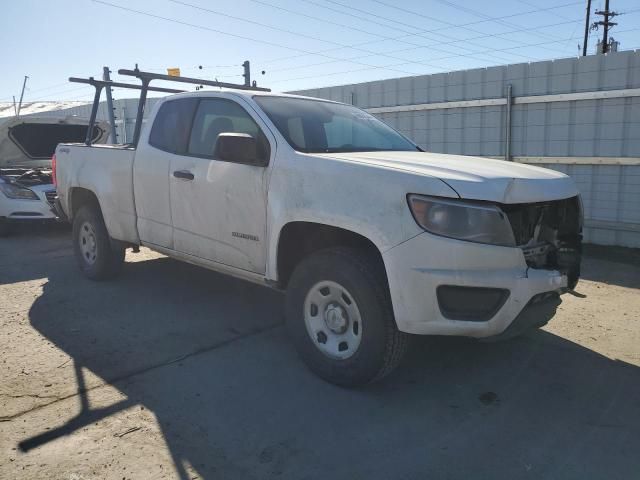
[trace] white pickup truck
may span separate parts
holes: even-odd
[[[425,152],[376,118],[350,105],[298,96],[246,91],[219,90],[177,94],[163,98],[155,106],[135,146],[60,144],[55,151],[58,205],[73,223],[73,243],[79,267],[91,280],[115,276],[124,262],[125,249],[142,245],[175,258],[270,287],[286,290],[286,326],[303,360],[320,376],[339,385],[361,385],[383,377],[399,363],[411,334],[505,338],[545,324],[555,312],[560,294],[573,289],[579,278],[582,220],[581,200],[573,180],[562,173],[511,162]]]

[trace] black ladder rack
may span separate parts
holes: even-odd
[[[138,145],[142,124],[142,120],[146,103],[147,91],[151,88],[149,85],[151,81],[157,80],[217,87],[246,90],[269,92],[270,89],[258,87],[250,84],[236,84],[193,78],[189,77],[175,76],[142,71],[136,67],[134,70],[123,69],[117,70],[120,75],[137,77],[141,82],[141,91],[136,118],[134,134],[132,143],[134,147]]]
[[[69,77],[69,82],[76,83],[89,84],[95,88],[95,94],[89,121],[89,124],[85,141],[85,145],[90,146],[93,135],[93,127],[94,127],[102,91],[103,87],[113,87],[137,90],[141,90],[144,88],[140,85],[130,84],[110,81],[98,80],[92,77],[86,78]],[[169,93],[182,93],[184,90],[156,87],[147,87],[147,90],[156,92]]]
[[[245,62],[245,84],[236,84],[188,77],[174,76],[143,71],[136,68],[132,70],[122,69],[118,70],[119,75],[136,77],[141,81],[141,85],[130,84],[103,80],[97,80],[92,77],[87,79],[74,77],[69,78],[69,82],[89,84],[96,89],[85,142],[87,146],[91,145],[93,128],[95,124],[102,88],[111,87],[140,90],[140,95],[133,138],[131,145],[135,148],[139,141],[148,91],[167,93],[182,93],[186,90],[182,90],[160,87],[150,87],[151,81],[156,80],[234,89],[265,92],[271,92],[268,88],[257,87],[255,83],[249,84],[247,74],[248,62]]]

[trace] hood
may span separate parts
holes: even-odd
[[[568,198],[577,195],[578,191],[572,179],[563,173],[543,168],[512,162],[477,157],[432,153],[426,152],[383,151],[377,152],[328,153],[320,155],[351,162],[365,164],[376,167],[394,169],[420,175],[438,178],[448,184],[461,198],[509,204],[520,203],[530,203]],[[427,192],[406,192],[410,193],[429,193]]]
[[[26,116],[18,118],[14,117],[0,119],[0,167],[15,167],[22,166],[31,168],[51,166],[51,158],[58,143],[75,143],[84,142],[86,135],[88,120],[72,116],[62,117],[49,117]],[[104,122],[96,122],[94,137],[94,143],[105,143],[109,134],[107,126]]]

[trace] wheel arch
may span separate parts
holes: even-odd
[[[67,215],[70,221],[73,219],[81,207],[88,204],[96,206],[102,213],[102,210],[97,195],[92,190],[82,187],[72,187],[69,191],[68,195],[69,211]]]
[[[386,275],[382,253],[376,244],[368,237],[352,230],[328,224],[305,221],[292,221],[285,224],[280,230],[276,250],[276,267],[277,283],[280,288],[286,288],[294,269],[304,258],[316,251],[339,246],[354,248],[365,251],[378,261]]]

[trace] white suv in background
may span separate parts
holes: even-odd
[[[0,236],[6,235],[14,224],[21,222],[50,221],[56,220],[56,216],[52,208],[56,194],[52,179],[51,158],[58,143],[65,142],[80,142],[85,140],[88,122],[74,117],[60,118],[25,116],[0,119]],[[104,127],[94,127],[94,141],[98,143],[106,141],[107,131]]]

